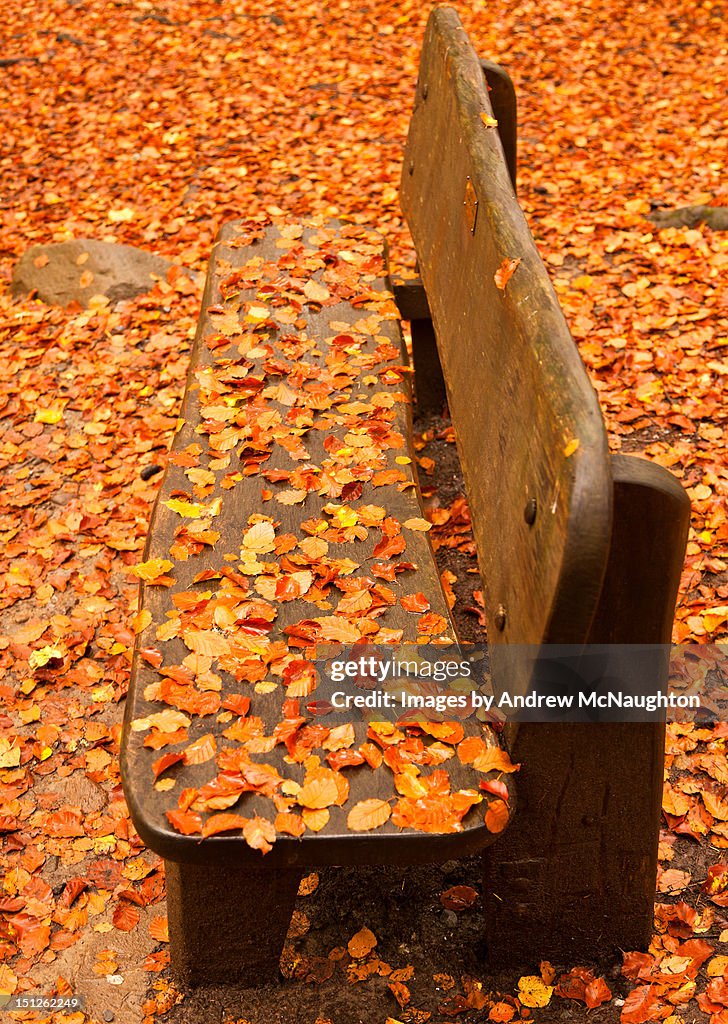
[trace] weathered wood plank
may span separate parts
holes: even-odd
[[[454,11],[439,7],[428,22],[401,183],[401,201],[414,241],[433,319],[471,509],[483,580],[494,673],[498,676],[498,645],[583,642],[595,611],[606,564],[611,516],[611,485],[605,433],[598,404],[513,191],[497,131],[485,125],[480,114],[492,115],[481,66]],[[505,259],[521,261],[503,289],[494,278]],[[510,684],[522,689],[528,685],[527,668],[519,669]]]

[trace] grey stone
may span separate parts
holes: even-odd
[[[457,914],[453,911],[446,909],[440,914],[440,919],[446,927],[453,928],[457,926],[458,922]]]
[[[165,278],[171,263],[163,258],[131,246],[86,239],[76,239],[68,242],[31,246],[23,255],[14,268],[10,290],[14,296],[27,295],[34,291],[41,300],[49,304],[66,306],[75,300],[86,307],[94,295],[104,295],[113,303],[145,293],[153,287],[156,278]]]
[[[705,205],[695,205],[697,206],[684,207],[673,209],[657,209],[648,214],[648,218],[659,228],[673,227],[678,228],[682,227],[695,228],[698,224],[703,223],[714,230],[728,230],[728,207],[717,207]]]

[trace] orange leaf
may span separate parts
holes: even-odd
[[[304,783],[296,797],[299,804],[306,808],[314,810],[328,807],[337,802],[339,794],[335,780],[332,775],[317,776]]]
[[[359,802],[352,807],[347,818],[347,826],[354,831],[368,831],[379,827],[387,821],[391,814],[391,808],[388,802],[375,798],[371,798]]]
[[[305,824],[300,816],[291,812],[281,812],[276,815],[274,824],[276,831],[298,837],[304,834],[305,830]]]
[[[496,834],[502,832],[508,823],[509,819],[509,813],[507,804],[503,800],[498,799],[491,801],[485,814],[485,822],[486,826],[491,833]]]
[[[149,932],[152,937],[162,942],[169,942],[168,920],[166,916],[156,916],[151,922],[149,926]]]
[[[264,855],[270,851],[276,838],[276,831],[272,823],[263,817],[256,815],[247,822],[243,829],[243,836],[250,847],[261,851]]]
[[[184,760],[184,755],[181,753],[168,752],[160,757],[153,763],[152,767],[155,779],[159,777],[167,768]]]
[[[184,760],[186,765],[195,765],[204,763],[212,759],[216,753],[217,747],[216,741],[213,734],[209,733],[200,737],[189,745],[184,751]]]
[[[658,997],[656,988],[651,985],[642,985],[629,993],[624,1003],[621,1014],[621,1024],[641,1024],[665,1016],[667,1008],[665,1003]]]
[[[202,826],[202,820],[200,815],[188,811],[173,810],[165,812],[166,816],[174,828],[183,834],[187,835],[201,832]]]
[[[496,272],[495,271],[494,280],[497,287],[504,292],[507,284],[521,261],[521,258],[505,258]]]
[[[306,826],[308,828],[315,832],[321,831],[328,823],[330,816],[328,809],[323,809],[313,810],[308,808],[304,808],[301,815]]]
[[[211,815],[204,824],[202,828],[202,835],[205,837],[229,831],[243,829],[249,819],[237,814],[221,812],[221,813]]]
[[[612,993],[604,978],[599,977],[585,987],[585,1001],[588,1009],[593,1009],[605,1002],[611,1001]]]
[[[347,947],[350,955],[355,959],[360,959],[368,955],[374,949],[377,944],[377,939],[373,932],[367,927],[363,927],[349,940]]]
[[[495,1024],[508,1024],[513,1018],[515,1014],[515,1008],[510,1004],[503,1002],[497,1002],[491,1009],[487,1018]]]

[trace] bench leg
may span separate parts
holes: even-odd
[[[430,414],[441,415],[446,404],[446,396],[444,379],[439,357],[434,329],[430,319],[412,319],[411,326],[415,391],[417,403],[417,410],[420,415]]]
[[[665,727],[658,723],[523,723],[511,755],[523,763],[517,786],[517,806],[514,821],[501,840],[484,855],[484,896],[489,960],[496,966],[533,967],[543,958],[564,964],[611,956],[619,949],[646,948],[652,932]]]
[[[187,985],[211,984],[255,987],[276,981],[279,976],[279,960],[289,925],[301,875],[298,869],[267,870],[179,863],[165,861],[172,973]]]
[[[490,955],[494,962],[516,966],[534,965],[540,958],[577,962],[613,955],[619,949],[646,948],[651,937],[664,762],[664,724],[657,722],[590,722],[582,723],[521,723],[510,756],[523,764],[517,787],[518,804],[513,825],[485,855],[484,897]],[[631,674],[639,678],[642,692],[658,692],[665,685],[674,610],[688,532],[690,505],[682,488],[664,469],[634,457],[613,457],[614,505],[610,554],[600,598],[588,641],[596,645],[614,645],[623,654],[619,674],[627,683]],[[655,644],[655,658],[647,671],[628,649],[633,644]]]

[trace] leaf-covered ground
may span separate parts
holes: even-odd
[[[169,1012],[172,1020],[331,1021],[567,1020],[590,1011],[594,1020],[728,1020],[724,904],[728,904],[726,730],[672,729],[655,939],[648,954],[626,954],[622,972],[586,964],[534,965],[527,979],[491,979],[478,959],[477,868],[470,861],[420,872],[326,873],[300,902],[280,988],[257,995],[180,996],[167,976],[162,871],[132,830],[119,784],[118,741],[133,635],[137,583],[128,569],[140,561],[152,500],[175,426],[201,291],[186,275],[174,272],[148,296],[119,305],[68,311],[0,296],[0,457],[3,467],[0,620],[0,760],[3,890],[0,899],[0,993],[85,995],[88,1012],[56,1014],[55,1021],[140,1020]],[[200,272],[220,223],[232,217],[338,216],[376,227],[388,237],[398,266],[413,262],[397,206],[398,176],[428,4],[280,3],[10,0],[3,6],[1,165],[2,279],[28,244],[87,236],[139,245]],[[726,68],[721,4],[585,2],[498,0],[458,8],[478,51],[506,64],[520,97],[520,198],[600,397],[614,450],[641,451],[677,472],[691,495],[693,524],[674,636],[680,641],[725,639],[728,629],[725,422],[726,235],[704,227],[656,229],[646,218],[652,206],[726,205],[724,107]],[[479,605],[464,553],[451,554],[457,537],[467,546],[467,512],[454,489],[429,501],[463,618]]]

